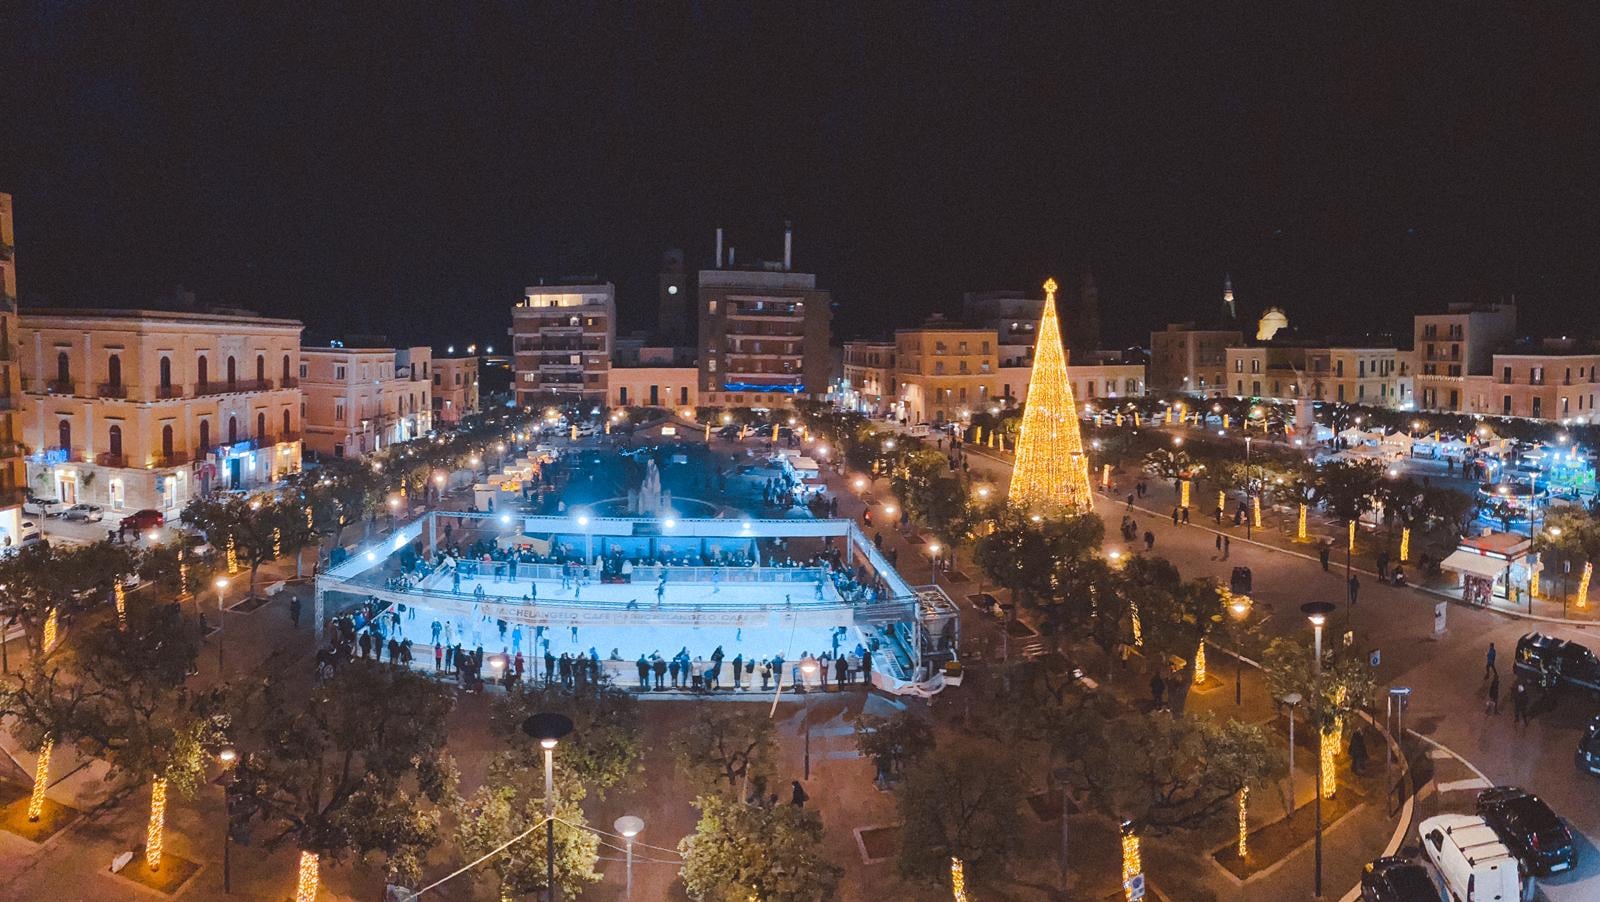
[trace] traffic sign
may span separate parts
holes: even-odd
[[[1376,668],[1380,666],[1381,656],[1381,651],[1378,649],[1373,649],[1369,654],[1369,667]]]

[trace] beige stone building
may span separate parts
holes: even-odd
[[[1466,413],[1583,423],[1597,422],[1596,402],[1600,397],[1600,353],[1592,349],[1580,349],[1571,341],[1551,341],[1542,346],[1516,348],[1492,355],[1492,373],[1468,377],[1464,380],[1463,393]]]
[[[1198,327],[1192,323],[1168,324],[1165,330],[1152,333],[1149,378],[1151,388],[1160,391],[1180,391],[1209,396],[1225,393],[1227,386],[1227,349],[1244,345],[1243,336],[1239,330]]]
[[[307,449],[332,458],[358,457],[424,434],[432,428],[432,390],[431,355],[427,348],[353,347],[302,347],[301,384],[304,400],[305,440]],[[413,362],[422,364],[413,375]]]
[[[29,446],[28,478],[33,491],[70,503],[94,503],[116,512],[150,507],[174,513],[195,496],[216,489],[249,489],[269,485],[300,468],[299,322],[235,312],[32,309],[21,319],[25,443]]]
[[[432,381],[433,420],[437,428],[458,423],[463,416],[478,412],[480,407],[479,362],[475,355],[438,357],[433,360]]]
[[[612,367],[609,376],[611,394],[607,402],[610,406],[627,407],[653,407],[677,410],[691,409],[699,404],[700,395],[697,389],[698,369],[693,366],[653,365]]]
[[[874,416],[885,415],[894,403],[898,393],[896,366],[896,346],[894,342],[856,340],[844,342],[842,357],[842,379],[839,387],[837,403],[857,412]]]
[[[11,195],[0,193],[0,550],[17,546],[21,538],[21,519],[20,506],[25,490],[26,477],[19,411],[22,398],[17,343],[20,332],[17,314],[17,287],[13,212]]]
[[[602,402],[609,396],[608,379],[615,342],[615,287],[610,283],[528,286],[523,301],[512,310],[513,393],[518,404],[529,404],[543,396],[580,397]]]
[[[1412,399],[1410,354],[1391,347],[1327,346],[1281,342],[1226,348],[1227,394],[1239,397],[1257,397],[1283,401],[1307,398],[1315,400],[1395,408],[1405,407]]]
[[[1417,315],[1414,319],[1415,397],[1417,409],[1450,412],[1469,412],[1465,392],[1467,376],[1491,376],[1494,352],[1514,339],[1518,309],[1513,305],[1451,304],[1445,314]]]

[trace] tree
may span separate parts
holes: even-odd
[[[821,848],[823,829],[817,813],[792,804],[748,805],[715,793],[700,796],[695,803],[702,813],[694,833],[678,844],[685,861],[680,873],[688,896],[697,902],[744,902],[752,898],[773,902],[816,902],[834,897],[843,870],[824,857]]]
[[[943,747],[938,755],[925,756],[907,770],[894,795],[902,821],[900,871],[910,876],[939,883],[948,877],[951,857],[962,859],[969,877],[981,878],[999,873],[1014,852],[1018,809],[1024,794],[1023,781],[1012,758],[983,743],[964,737]]]
[[[301,503],[285,500],[248,500],[234,496],[220,499],[196,498],[185,509],[182,516],[185,521],[203,532],[215,548],[224,549],[231,546],[237,560],[250,568],[250,594],[255,594],[259,567],[288,553],[292,553],[312,541],[313,534]]]
[[[1160,831],[1201,827],[1228,811],[1239,789],[1266,784],[1284,772],[1284,764],[1273,740],[1258,726],[1231,720],[1220,724],[1208,717],[1182,718],[1160,711],[1126,714],[1099,723],[1095,732],[1074,735],[1066,752],[1069,780],[1087,795],[1090,803],[1115,819],[1129,819],[1143,827]]]
[[[1372,509],[1382,475],[1382,465],[1361,462],[1335,460],[1320,466],[1317,490],[1318,499],[1330,513],[1346,524],[1353,522]]]
[[[899,774],[906,764],[917,760],[934,748],[935,740],[931,723],[906,709],[887,717],[864,714],[857,720],[855,727],[856,745],[861,754],[872,759],[875,763],[880,781],[886,781]]]
[[[22,548],[17,553],[0,559],[0,614],[5,624],[20,623],[24,628],[25,637],[34,656],[45,655],[44,642],[45,625],[53,614],[60,623],[107,601],[115,585],[136,570],[136,555],[128,547],[102,542],[83,546],[69,547],[38,544]]]
[[[544,891],[547,886],[548,833],[542,826],[545,820],[541,768],[527,768],[511,754],[501,753],[491,765],[487,782],[470,796],[455,803],[457,826],[453,835],[465,854],[475,859],[509,842],[513,843],[493,859],[489,865],[506,895],[523,895]],[[568,770],[556,784],[554,839],[555,850],[554,877],[561,896],[574,899],[602,876],[595,869],[599,848],[598,836],[588,828],[581,806],[581,784]],[[561,758],[564,767],[566,750],[564,745]]]
[[[1280,636],[1269,643],[1263,655],[1263,667],[1269,688],[1276,699],[1291,693],[1300,694],[1309,721],[1326,738],[1337,743],[1350,716],[1370,701],[1375,684],[1373,673],[1367,662],[1352,650],[1341,647],[1325,650],[1323,664],[1319,673],[1315,666],[1314,649],[1295,639]]]
[[[308,692],[270,678],[235,705],[236,744],[242,750],[228,791],[231,811],[240,825],[256,819],[271,831],[265,843],[270,849],[291,842],[299,849],[337,862],[348,855],[383,855],[398,882],[415,881],[419,863],[438,837],[438,812],[423,805],[424,800],[437,804],[453,791],[454,767],[445,753],[445,720],[452,706],[452,695],[442,684],[411,670],[356,660],[343,665],[329,680]]]
[[[752,780],[763,781],[772,773],[776,749],[772,720],[764,713],[757,711],[720,710],[728,707],[702,702],[697,707],[694,720],[673,735],[670,744],[680,770],[695,779],[703,793],[721,792],[730,795],[738,792]]]
[[[583,788],[604,799],[606,792],[635,778],[642,771],[641,756],[639,703],[633,694],[608,683],[579,691],[556,684],[541,685],[535,682],[521,682],[496,701],[491,710],[491,726],[495,732],[511,741],[511,753],[517,765],[536,772],[542,768],[542,751],[533,743],[526,742],[520,726],[530,716],[539,712],[556,712],[573,719],[574,732],[561,744],[560,767],[574,774]]]
[[[1118,575],[1117,586],[1126,606],[1138,611],[1145,654],[1164,679],[1169,657],[1185,660],[1177,685],[1171,688],[1169,699],[1173,711],[1181,717],[1194,673],[1194,660],[1200,644],[1215,625],[1221,622],[1225,612],[1226,592],[1209,579],[1183,580],[1175,566],[1164,559],[1135,556],[1128,560]]]

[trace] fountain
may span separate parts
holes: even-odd
[[[671,509],[672,498],[670,492],[666,492],[662,489],[660,473],[654,458],[649,458],[647,462],[645,475],[638,490],[630,490],[628,501],[629,512],[636,515],[659,516]]]

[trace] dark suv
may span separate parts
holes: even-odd
[[[1579,741],[1575,755],[1575,763],[1579,769],[1593,775],[1600,775],[1600,716],[1596,716],[1588,726]]]
[[[1536,633],[1524,635],[1518,642],[1515,657],[1514,669],[1517,674],[1533,681],[1541,688],[1548,690],[1564,686],[1572,686],[1600,693],[1600,660],[1586,647],[1576,643]]]
[[[1577,851],[1568,828],[1540,798],[1518,787],[1495,787],[1479,793],[1475,812],[1484,819],[1522,864],[1527,872],[1541,876],[1573,869],[1577,862]]]
[[[1361,902],[1439,902],[1441,895],[1426,866],[1416,861],[1401,857],[1381,857],[1364,866],[1361,884]]]

